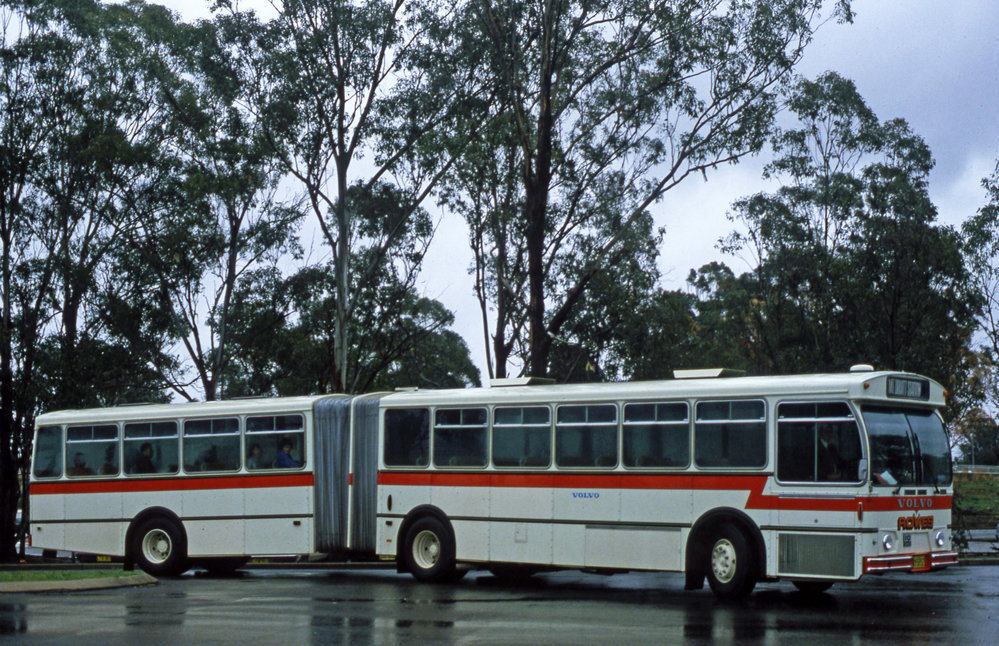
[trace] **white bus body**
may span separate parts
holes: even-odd
[[[453,578],[472,566],[521,573],[560,568],[686,571],[688,588],[698,588],[706,578],[719,597],[744,597],[758,580],[791,579],[801,588],[816,590],[869,573],[931,570],[956,562],[949,529],[952,490],[949,453],[938,409],[944,405],[944,389],[926,378],[901,373],[863,372],[850,374],[688,379],[650,382],[403,392],[355,397],[332,396],[58,412],[38,417],[37,432],[60,438],[61,470],[46,470],[36,450],[32,476],[31,529],[34,546],[123,556],[161,574],[178,571],[190,561],[282,554],[334,554],[391,559],[423,581]],[[143,424],[159,420],[176,422],[176,438],[160,428],[165,453],[177,444],[177,463],[156,474],[133,474]],[[254,437],[275,445],[291,435],[303,466],[249,468]],[[220,436],[239,452],[221,471],[197,472],[191,452]],[[77,447],[122,456],[113,475],[71,473]],[[209,426],[205,420],[238,420]]]

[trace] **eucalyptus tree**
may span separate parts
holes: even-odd
[[[29,456],[33,405],[30,397],[36,341],[48,315],[47,287],[52,275],[51,266],[39,261],[41,253],[33,224],[36,201],[33,175],[41,159],[43,143],[51,124],[48,117],[50,91],[45,80],[57,74],[60,57],[50,50],[55,43],[45,35],[43,25],[27,19],[18,6],[5,3],[0,9],[0,476],[0,561],[14,560],[15,512],[18,506],[19,475]]]
[[[3,3],[3,205],[2,209],[3,319],[0,394],[5,439],[1,444],[18,450],[18,468],[25,479],[32,420],[39,407],[109,403],[134,390],[113,381],[125,373],[137,378],[134,358],[109,345],[92,300],[102,278],[116,279],[106,272],[107,263],[125,237],[121,234],[142,217],[136,207],[153,182],[148,171],[162,136],[154,100],[155,53],[147,51],[143,34],[156,23],[163,9],[147,9],[139,3],[107,7],[94,2],[56,3],[28,1]],[[18,489],[9,482],[15,470],[2,465],[4,501]],[[146,375],[136,380],[156,389]]]
[[[502,137],[503,153],[494,155],[490,141],[468,149],[481,157],[468,167],[490,170],[458,176],[455,191],[464,195],[473,236],[492,235],[495,228],[480,223],[509,222],[502,235],[473,245],[494,250],[490,255],[479,253],[478,274],[487,274],[498,316],[487,334],[493,336],[497,374],[505,374],[501,349],[522,332],[519,316],[505,316],[508,311],[524,311],[524,369],[541,376],[547,372],[550,349],[596,275],[605,269],[622,239],[649,208],[683,180],[762,149],[777,107],[777,94],[787,83],[815,29],[824,20],[821,0],[757,1],[679,0],[644,4],[627,0],[551,0],[546,2],[469,0],[487,52],[479,75],[488,82],[493,100],[477,124],[495,124],[499,130],[480,128],[484,137]],[[552,291],[553,275],[575,236],[591,239],[591,252],[572,282]],[[849,2],[834,2],[830,18],[851,19]],[[507,193],[513,176],[518,183],[516,199],[496,200]],[[618,214],[611,223],[597,216],[609,204]],[[518,224],[509,217],[509,209],[516,209]],[[499,301],[516,297],[517,306]],[[523,254],[523,266],[511,261]]]
[[[58,316],[52,333],[60,346],[59,376],[47,405],[76,406],[111,402],[92,399],[97,390],[84,376],[100,377],[101,338],[107,331],[97,294],[125,282],[108,267],[137,226],[150,218],[150,194],[158,191],[162,173],[158,162],[170,136],[164,127],[164,110],[158,96],[163,67],[153,34],[167,15],[164,9],[135,3],[124,6],[77,3],[73,8],[54,13],[47,27],[52,38],[59,38],[64,45],[58,83],[52,85],[52,122],[34,178],[41,197],[34,224],[55,267],[50,296]],[[80,367],[86,363],[95,367],[95,375],[84,375]],[[97,356],[80,356],[86,347]]]
[[[987,200],[986,204],[962,225],[965,242],[964,252],[971,280],[975,290],[981,298],[981,306],[977,314],[977,326],[983,340],[983,349],[989,363],[999,366],[999,162],[992,174],[982,180]],[[999,404],[999,392],[991,402],[993,406]]]
[[[232,41],[247,37],[242,24],[225,17],[193,25],[163,23],[160,61],[168,70],[159,78],[158,103],[164,114],[165,140],[158,161],[163,178],[150,209],[156,213],[131,229],[131,244],[118,259],[123,274],[133,279],[122,293],[109,295],[108,313],[131,306],[132,318],[117,318],[119,332],[136,339],[144,334],[159,338],[159,343],[142,344],[146,357],[174,392],[184,398],[215,400],[225,392],[224,378],[234,353],[230,322],[235,294],[248,274],[298,254],[297,227],[304,213],[295,200],[281,196],[283,172],[264,136],[258,113],[253,109],[254,79],[233,53]],[[180,352],[164,351],[174,345]]]
[[[746,316],[746,362],[764,373],[842,369],[859,362],[923,373],[942,381],[963,397],[975,396],[964,388],[977,297],[969,288],[957,232],[936,222],[936,209],[929,197],[928,180],[933,161],[927,144],[901,119],[881,121],[872,113],[852,83],[832,72],[814,81],[800,81],[788,103],[797,123],[775,139],[776,158],[766,171],[783,185],[773,193],[761,193],[736,202],[731,216],[742,224],[743,233],[729,237],[726,250],[750,253],[755,269],[738,281],[742,304],[730,316]]]
[[[360,392],[403,386],[456,387],[478,384],[478,376],[463,340],[448,328],[454,321],[453,314],[437,301],[418,295],[415,274],[406,266],[421,259],[425,242],[433,223],[423,208],[410,215],[404,198],[390,185],[380,184],[373,194],[359,194],[360,186],[351,187],[351,203],[360,206],[357,223],[370,237],[378,227],[393,226],[394,217],[407,217],[410,226],[392,247],[393,262],[377,262],[378,270],[361,280],[356,273],[350,288],[356,299],[349,331],[353,347],[347,372],[349,389]],[[266,393],[289,394],[329,392],[339,380],[334,359],[336,348],[338,280],[329,265],[321,263],[304,267],[286,278],[275,268],[258,271],[238,290],[233,309],[233,340],[239,349],[228,380],[230,394]],[[356,252],[355,264],[370,264],[378,250],[370,247]]]
[[[229,368],[226,395],[262,394],[293,395],[329,391],[337,378],[332,360],[336,325],[336,279],[328,264],[306,267],[285,278],[271,270],[257,272],[236,295],[233,322],[233,342],[240,350]],[[375,279],[354,287],[359,295],[350,335],[357,347],[347,374],[359,393],[413,386],[439,388],[478,385],[480,381],[464,340],[449,328],[455,317],[439,302],[419,295],[413,287],[400,283],[398,274],[379,272]]]
[[[286,0],[275,3],[279,16],[258,31],[257,43],[263,55],[244,59],[257,70],[260,117],[267,127],[267,137],[286,171],[303,187],[307,204],[330,252],[336,280],[335,377],[331,389],[349,391],[350,329],[359,298],[350,286],[369,282],[393,254],[392,249],[410,225],[410,219],[455,160],[452,149],[442,145],[466,109],[466,98],[475,88],[474,68],[462,61],[475,51],[462,46],[461,13],[445,0]],[[390,225],[367,231],[359,225],[357,207],[351,203],[350,190],[355,184],[363,194],[382,182],[391,182],[405,198],[404,217],[393,217]],[[352,259],[364,257],[364,265],[352,267]]]

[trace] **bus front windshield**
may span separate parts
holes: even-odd
[[[949,445],[945,431],[939,417],[931,411],[897,408],[865,407],[862,411],[870,442],[871,476],[875,483],[894,486],[907,485],[945,486],[951,483],[951,462]]]

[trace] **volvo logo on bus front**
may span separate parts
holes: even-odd
[[[933,509],[933,499],[928,497],[924,498],[913,498],[901,498],[897,499],[899,509]]]

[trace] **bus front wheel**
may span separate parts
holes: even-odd
[[[426,582],[436,582],[454,579],[456,574],[454,541],[444,522],[433,516],[425,516],[412,523],[406,534],[402,554],[405,567],[416,579]]]
[[[134,533],[132,552],[138,565],[147,573],[158,576],[175,576],[181,574],[186,568],[186,543],[182,530],[172,521],[166,518],[155,517],[143,522]]]
[[[755,566],[749,542],[744,534],[732,524],[723,524],[713,533],[709,543],[707,577],[711,588],[716,597],[723,599],[742,599],[750,594],[756,583],[756,575]]]

